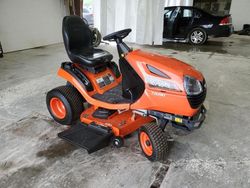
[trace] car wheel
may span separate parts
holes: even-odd
[[[204,29],[198,28],[196,28],[192,30],[189,35],[188,40],[189,38],[189,43],[195,45],[199,45],[203,44],[207,41],[208,37],[207,34]]]

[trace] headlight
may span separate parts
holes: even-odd
[[[186,76],[188,75],[184,76],[184,87],[187,94],[188,95],[197,95],[201,93],[203,91],[202,86],[199,80],[196,79],[190,76]]]

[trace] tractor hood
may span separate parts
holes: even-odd
[[[149,65],[159,70],[165,74],[170,77],[170,79],[183,83],[183,77],[186,75],[196,78],[196,79],[201,81],[203,80],[203,76],[200,72],[190,65],[187,64],[179,60],[167,56],[150,53],[139,50],[135,50],[127,54],[126,58],[127,60],[133,68],[135,68],[136,72],[142,77],[144,77],[141,70],[143,68],[139,66],[143,66],[144,68],[148,65]]]

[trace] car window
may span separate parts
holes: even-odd
[[[166,18],[170,18],[171,14],[173,11],[173,9],[165,9],[164,17]]]
[[[89,13],[89,10],[87,8],[83,8],[83,13]]]
[[[173,12],[173,14],[171,16],[171,20],[174,20],[180,13],[180,7],[177,7]]]
[[[190,9],[183,9],[183,12],[182,17],[187,18],[193,17],[193,11]]]

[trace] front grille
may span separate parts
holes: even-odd
[[[200,83],[202,84],[203,92],[197,95],[188,95],[187,98],[191,107],[194,109],[198,108],[204,101],[206,97],[206,94],[207,90],[205,86],[206,84],[205,80],[204,80]]]

